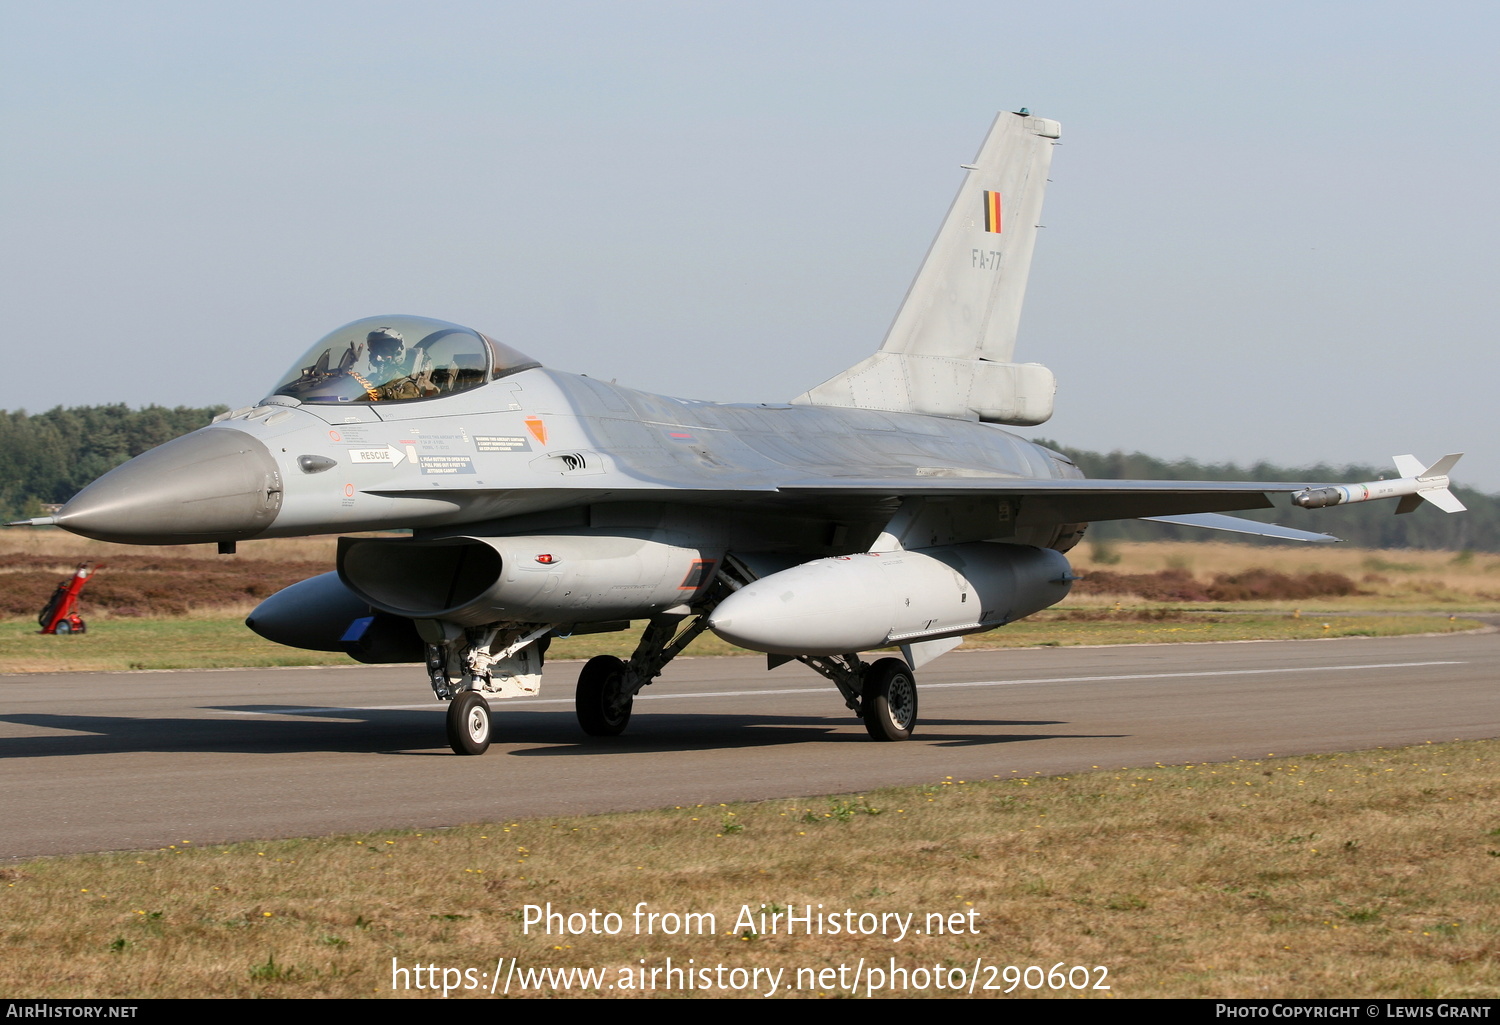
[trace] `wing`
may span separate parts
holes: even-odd
[[[1222,515],[1226,511],[1275,508],[1268,494],[1300,492],[1310,487],[1307,483],[1072,479],[1049,480],[963,476],[920,478],[841,478],[801,481],[779,486],[782,492],[809,496],[891,498],[930,497],[992,497],[1021,499],[1024,519],[1034,522],[1081,523],[1134,518],[1283,539],[1325,543],[1341,540],[1331,535]]]
[[[1266,508],[1274,507],[1267,494],[1302,491],[1310,485],[1303,483],[1076,479],[1041,479],[972,475],[946,476],[935,473],[929,476],[874,478],[828,478],[779,484],[778,491],[801,494],[947,497],[991,495],[1027,499],[1028,508],[1039,514],[1043,509],[1063,522],[1134,518]]]

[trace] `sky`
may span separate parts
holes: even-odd
[[[107,403],[247,406],[265,394],[314,340],[345,322],[376,314],[415,313],[473,326],[552,366],[666,394],[724,401],[782,401],[874,352],[996,110],[1023,108],[1063,123],[1015,358],[1049,365],[1060,380],[1054,420],[1026,433],[1084,448],[1246,463],[1386,463],[1392,454],[1466,452],[1457,482],[1500,492],[1495,400],[1500,148],[1500,7],[1484,3],[852,2],[234,2],[0,2],[0,309],[8,330],[0,409]]]

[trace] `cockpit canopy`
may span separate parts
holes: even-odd
[[[399,402],[441,397],[475,388],[489,381],[541,365],[520,352],[467,328],[437,320],[407,316],[389,316],[360,319],[325,336],[296,363],[272,392],[313,404]]]

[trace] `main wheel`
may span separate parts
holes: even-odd
[[[59,621],[54,629],[54,634],[69,634],[73,632],[72,624],[66,618]]]
[[[917,719],[917,688],[912,670],[900,659],[884,658],[877,661],[866,671],[861,709],[865,727],[872,738],[878,741],[898,741],[910,739]]]
[[[479,755],[484,753],[490,745],[492,724],[490,708],[482,695],[473,691],[465,691],[456,696],[449,705],[446,721],[448,741],[453,751],[461,755]]]
[[[625,690],[625,663],[617,657],[600,655],[590,660],[581,671],[576,690],[576,710],[579,723],[585,734],[598,737],[617,736],[625,730],[631,716],[633,696]]]

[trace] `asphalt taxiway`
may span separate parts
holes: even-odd
[[[920,716],[916,736],[908,743],[873,743],[830,685],[795,663],[768,673],[757,658],[680,659],[638,698],[628,733],[608,740],[583,737],[574,720],[572,690],[579,663],[550,663],[541,698],[495,703],[497,741],[483,757],[456,757],[444,743],[444,707],[430,698],[420,666],[0,675],[0,779],[5,805],[0,858],[405,827],[430,827],[552,813],[578,813],[841,792],[938,780],[1319,752],[1500,736],[1500,632],[1431,637],[1037,649],[951,653],[919,672]]]

